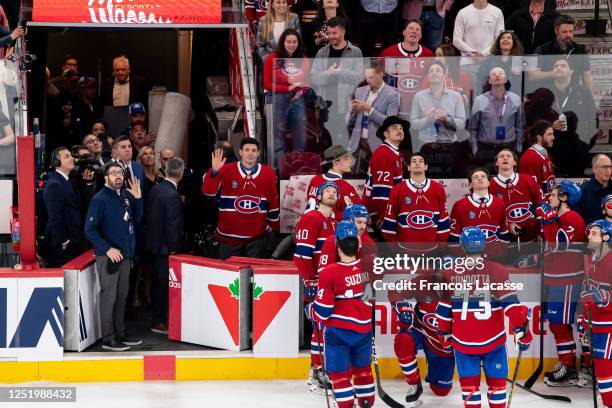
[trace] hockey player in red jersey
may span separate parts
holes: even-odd
[[[458,243],[461,232],[465,227],[472,226],[477,226],[483,231],[487,239],[487,244],[498,242],[509,242],[509,230],[506,218],[505,204],[503,200],[489,193],[489,189],[490,183],[488,171],[483,168],[475,168],[468,175],[470,193],[465,197],[457,201],[454,205],[451,212],[451,219],[449,243]]]
[[[576,308],[583,278],[583,261],[581,250],[574,245],[585,241],[585,224],[579,214],[570,208],[580,203],[581,191],[577,184],[570,181],[561,181],[551,192],[548,202],[540,205],[536,210],[536,215],[541,219],[545,242],[544,275],[548,301],[545,313],[555,340],[559,361],[553,370],[545,374],[544,382],[550,386],[558,386],[577,385],[579,381],[575,367],[576,345],[574,341],[572,325],[575,321]],[[583,348],[582,366],[590,367],[590,355],[588,349]],[[588,381],[587,375],[583,380]]]
[[[388,296],[398,319],[399,330],[395,337],[394,344],[394,350],[409,388],[406,397],[407,407],[416,407],[422,403],[420,398],[423,391],[416,357],[418,350],[423,350],[426,356],[428,369],[425,381],[428,382],[433,393],[439,396],[446,396],[451,390],[454,371],[454,358],[452,349],[449,342],[445,340],[438,330],[438,325],[436,313],[439,297],[437,291],[430,289],[421,289],[422,285],[438,282],[432,271],[420,271],[410,282],[415,282],[417,290],[389,291]],[[412,299],[416,300],[416,304],[413,308]]]
[[[362,204],[353,204],[344,209],[344,220],[352,221],[357,226],[360,245],[357,258],[361,260],[364,277],[367,277],[367,282],[373,282],[373,265],[377,250],[376,244],[369,236],[367,230],[368,215],[367,210]],[[318,273],[326,266],[337,262],[337,243],[334,235],[330,235],[326,239],[321,251],[318,266]]]
[[[339,194],[337,203],[334,209],[334,213],[337,221],[342,219],[343,212],[346,207],[351,204],[360,204],[362,201],[360,196],[352,185],[343,179],[344,175],[349,174],[354,163],[354,159],[351,153],[348,152],[344,146],[338,145],[334,145],[324,151],[325,164],[331,164],[331,168],[326,173],[317,175],[312,178],[309,184],[307,192],[307,206],[306,211],[310,211],[316,208],[317,204],[316,195],[317,190],[320,185],[327,181],[331,181],[338,185],[339,189]]]
[[[515,172],[517,164],[517,156],[511,149],[505,148],[499,151],[496,156],[496,165],[498,169],[498,174],[492,178],[489,191],[493,195],[503,200],[506,208],[506,217],[513,242],[519,239],[523,242],[534,241],[539,233],[539,224],[535,216],[535,209],[545,198],[539,185],[531,176]]]
[[[554,140],[554,135],[552,125],[549,121],[539,120],[530,128],[529,135],[532,146],[524,152],[519,162],[519,173],[531,175],[541,187],[544,194],[547,198],[556,183],[553,164],[548,150],[552,148]]]
[[[588,241],[588,247],[592,254],[585,256],[584,264],[585,278],[581,295],[581,301],[584,306],[582,317],[578,323],[578,336],[583,345],[592,347],[595,367],[595,374],[599,391],[605,407],[612,407],[612,306],[611,297],[612,275],[612,254],[610,245],[612,233],[612,223],[605,220],[599,220],[590,224],[587,229]],[[589,324],[591,328],[591,339],[588,335]]]
[[[327,181],[318,187],[316,194],[318,202],[318,208],[302,215],[298,222],[295,235],[296,243],[296,249],[293,259],[304,282],[304,291],[305,301],[312,302],[315,296],[318,279],[317,269],[322,248],[327,236],[333,236],[337,221],[332,212],[338,199],[339,189],[335,183]],[[316,330],[313,330],[311,341],[311,351],[312,373],[309,382],[312,391],[319,392],[324,390],[325,375],[321,363],[319,352],[323,347],[322,340],[316,334]]]
[[[225,259],[231,256],[246,256],[258,258],[262,256],[265,248],[265,233],[270,230],[279,231],[279,197],[274,170],[268,166],[257,163],[260,152],[260,144],[256,139],[246,138],[241,141],[240,148],[241,161],[225,165],[226,160],[223,156],[223,151],[219,149],[212,153],[212,165],[203,178],[202,190],[205,195],[217,198],[219,209],[219,220],[215,233],[215,237],[220,243],[219,248],[221,259]]]
[[[447,242],[450,229],[450,222],[446,207],[446,194],[442,185],[426,177],[427,165],[425,157],[420,153],[413,153],[410,157],[409,168],[410,177],[392,188],[382,228],[382,233],[386,242],[397,242],[400,247],[405,250],[422,251],[428,251],[436,248],[438,242]]]
[[[482,258],[487,238],[481,229],[474,227],[468,227],[461,230],[460,241],[467,258],[472,259],[474,268],[467,268],[468,263],[466,258],[463,269],[456,267],[444,271],[444,281],[454,285],[456,289],[448,293],[448,297],[438,303],[437,315],[440,332],[450,334],[450,339],[455,355],[455,359],[465,407],[477,408],[481,406],[480,384],[481,380],[481,365],[485,375],[488,388],[487,396],[490,408],[506,408],[506,380],[508,373],[508,362],[506,348],[506,332],[504,315],[509,318],[510,329],[514,334],[516,345],[523,350],[528,349],[532,339],[528,324],[528,308],[520,304],[516,292],[512,286],[506,268],[495,262],[487,261]]]
[[[400,154],[399,148],[400,144],[405,137],[409,135],[408,131],[410,126],[408,122],[396,116],[389,116],[383,122],[376,135],[385,142],[377,148],[372,155],[366,179],[365,204],[369,212],[371,225],[380,231],[386,211],[388,201],[392,188],[397,184],[401,183],[405,166],[404,162]]]
[[[356,257],[359,247],[357,228],[353,222],[344,220],[339,223],[335,234],[338,245],[339,262],[329,265],[321,271],[315,301],[306,307],[306,315],[325,326],[325,367],[331,380],[337,408],[353,408],[356,402],[358,407],[363,408],[373,407],[375,398],[375,387],[371,369],[372,339],[371,325],[372,305],[363,300],[364,285],[360,262]]]
[[[401,103],[400,112],[406,117],[410,115],[412,99],[416,93],[422,89],[422,85],[423,79],[427,73],[429,63],[433,56],[433,52],[419,43],[422,37],[423,24],[416,19],[407,22],[403,31],[403,41],[388,47],[381,52],[380,57],[385,58],[385,72],[391,76],[393,80],[392,85],[396,87],[400,92],[401,98]]]

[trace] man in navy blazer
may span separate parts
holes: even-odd
[[[85,244],[82,221],[80,196],[77,188],[68,176],[75,166],[75,160],[67,147],[61,147],[54,150],[51,155],[51,164],[55,171],[50,174],[43,192],[43,198],[48,218],[45,230],[45,241],[47,253],[47,267],[59,267],[82,253]]]
[[[184,161],[179,158],[170,158],[166,164],[165,171],[166,179],[153,187],[148,194],[145,218],[148,227],[145,244],[145,249],[154,256],[154,270],[152,290],[152,331],[158,333],[167,333],[168,296],[169,274],[169,256],[179,251],[181,247],[184,228],[183,221],[183,204],[177,187],[183,176],[184,168]]]
[[[129,136],[123,135],[115,139],[112,146],[112,154],[115,162],[120,164],[126,174],[125,181],[125,186],[127,189],[127,182],[132,175],[140,181],[141,191],[144,191],[143,181],[144,179],[144,167],[139,163],[132,160],[132,145]]]

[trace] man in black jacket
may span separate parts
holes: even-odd
[[[47,267],[59,267],[80,254],[84,248],[84,241],[82,219],[80,207],[81,203],[78,190],[69,177],[70,172],[75,168],[75,160],[67,147],[60,147],[51,152],[51,164],[55,171],[50,174],[43,192],[43,197],[48,219],[45,229],[45,238],[47,253]]]
[[[104,106],[127,106],[135,102],[140,102],[147,106],[148,104],[148,93],[151,88],[150,84],[143,78],[135,75],[131,75],[130,68],[130,64],[128,58],[122,55],[113,60],[113,77],[106,80],[103,84],[101,92],[101,98]]]
[[[555,18],[559,15],[552,5],[546,4],[544,0],[532,0],[529,4],[516,10],[511,14],[506,23],[506,29],[514,31],[521,41],[525,54],[533,54],[536,48],[544,43],[552,41],[555,37],[554,24]]]
[[[169,275],[169,255],[176,253],[181,247],[183,231],[183,206],[180,194],[177,189],[178,184],[183,177],[184,163],[181,158],[172,158],[167,161],[165,169],[166,177],[164,181],[156,185],[150,190],[147,200],[146,222],[148,226],[145,247],[154,257],[154,270],[152,290],[152,332],[167,334],[168,293]]]

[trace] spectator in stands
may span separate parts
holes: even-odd
[[[500,32],[504,30],[504,18],[501,10],[487,2],[487,0],[474,0],[475,2],[460,10],[455,21],[453,36],[453,44],[461,51],[462,57],[460,63],[462,67],[470,76],[475,83],[481,57],[490,55],[491,48]],[[479,89],[481,84],[474,83],[474,89]]]
[[[538,67],[536,70],[529,72],[529,79],[533,81],[540,81],[554,78],[555,74],[553,68],[557,59],[550,56],[557,55],[562,55],[567,59],[574,74],[574,80],[579,81],[592,92],[593,88],[593,81],[590,63],[585,46],[574,42],[575,21],[571,16],[565,15],[559,15],[555,20],[554,27],[555,35],[554,39],[539,46],[535,49],[534,53],[542,56],[538,58]]]
[[[436,59],[437,60],[443,63],[446,68],[445,77],[445,88],[459,92],[461,94],[466,106],[466,115],[469,108],[468,102],[472,91],[472,85],[470,77],[460,68],[460,53],[452,43],[448,42],[442,44],[436,49],[434,54]],[[429,86],[428,77],[426,76],[423,80],[422,87],[427,89]]]
[[[529,130],[533,124],[539,120],[545,120],[552,123],[558,119],[558,114],[552,107],[555,97],[552,91],[547,88],[539,88],[527,95],[527,100],[524,107],[526,118],[526,126]]]
[[[49,174],[48,180],[43,191],[43,198],[48,218],[45,228],[45,242],[47,254],[46,267],[60,267],[72,259],[81,254],[85,247],[81,209],[81,201],[77,187],[69,177],[75,166],[75,160],[68,148],[61,147],[54,150],[51,155],[51,164],[54,171]]]
[[[605,197],[612,193],[612,162],[609,156],[605,154],[598,154],[593,157],[592,162],[593,176],[581,185],[582,194],[580,203],[577,210],[584,220],[587,225],[596,220],[602,218],[602,208],[601,210],[602,201]]]
[[[178,189],[178,184],[182,178],[184,169],[184,161],[179,158],[168,159],[165,170],[166,178],[150,190],[148,198],[150,202],[145,213],[146,223],[148,227],[145,249],[154,255],[154,269],[152,291],[152,325],[151,330],[158,333],[168,333],[168,284],[169,256],[178,252],[182,246],[184,226],[183,221],[183,204]]]
[[[475,99],[469,123],[470,139],[470,145],[474,157],[477,163],[482,166],[493,165],[496,152],[503,147],[509,148],[519,153],[522,151],[524,138],[523,130],[524,126],[524,117],[521,99],[517,94],[506,90],[507,77],[505,71],[499,67],[491,69],[489,76],[490,91],[486,92]]]
[[[144,146],[139,152],[136,161],[142,165],[144,169],[144,173],[143,188],[142,192],[146,203],[147,199],[146,198],[148,193],[154,185],[158,184],[159,182],[163,180],[163,176],[161,172],[155,167],[155,153],[152,147]]]
[[[286,0],[272,0],[265,16],[261,17],[259,21],[257,33],[257,51],[260,58],[265,61],[269,54],[279,47],[279,40],[286,29],[292,29],[300,33],[300,27],[298,15],[290,11]]]
[[[555,138],[552,123],[545,120],[539,120],[530,127],[529,135],[531,146],[521,157],[519,163],[519,173],[529,174],[537,181],[546,197],[548,197],[553,188],[557,185],[555,177],[553,164],[548,151],[553,147],[554,140]]]
[[[514,31],[520,40],[524,48],[525,54],[533,54],[536,48],[545,43],[552,41],[555,37],[554,22],[559,14],[555,10],[554,6],[546,4],[544,0],[531,0],[528,5],[513,11],[506,23],[506,29]]]
[[[360,0],[362,14],[361,19],[361,29],[362,35],[361,42],[364,56],[369,57],[374,57],[377,39],[380,37],[383,50],[388,47],[396,41],[398,28],[398,0]]]
[[[351,40],[351,22],[348,17],[340,0],[321,0],[319,6],[316,19],[312,23],[314,33],[311,39],[304,36],[306,45],[309,50],[309,55],[315,55],[317,50],[328,44],[327,33],[327,24],[330,19],[337,16],[345,19],[347,25],[344,39]],[[308,42],[312,42],[314,46],[308,46]]]
[[[142,219],[143,207],[139,180],[132,176],[127,183],[127,188],[123,188],[125,174],[120,164],[112,162],[105,166],[106,186],[93,197],[86,217],[85,234],[93,245],[96,258],[96,267],[100,288],[100,318],[102,329],[102,348],[111,351],[129,351],[130,346],[143,344],[141,339],[128,337],[125,330],[124,321],[126,305],[128,295],[131,263],[135,255],[136,240],[135,235],[135,225]]]
[[[145,125],[145,123],[141,121],[131,123],[129,130],[129,136],[132,146],[132,160],[136,160],[139,152],[142,148],[149,145],[149,141],[147,137],[147,131]]]
[[[441,44],[444,30],[445,15],[452,5],[454,0],[405,0],[403,7],[403,16],[404,20],[409,21],[417,19],[422,22],[424,35],[422,42],[427,49],[434,50]]]
[[[78,61],[77,57],[71,54],[66,54],[62,60],[63,62],[61,68],[62,72],[60,76],[55,77],[50,80],[51,84],[57,88],[61,92],[72,94],[74,93],[75,89],[74,85],[76,80],[78,80]]]
[[[415,96],[412,105],[410,118],[411,128],[418,132],[416,137],[413,141],[413,147],[415,151],[420,151],[425,157],[430,169],[434,171],[438,170],[441,174],[452,174],[454,167],[454,161],[456,156],[457,140],[456,131],[465,127],[466,117],[463,99],[458,92],[445,88],[445,76],[446,68],[442,62],[435,60],[429,65],[428,76],[429,88],[418,92]]]
[[[515,94],[522,95],[522,58],[514,58],[514,56],[523,56],[523,48],[521,42],[513,31],[505,30],[499,34],[491,48],[490,56],[483,60],[479,68],[477,78],[477,84],[480,86],[475,89],[475,93],[478,94],[484,92],[482,87],[488,85],[489,74],[492,69],[496,67],[500,67],[508,74],[509,88]]]
[[[415,93],[422,89],[420,85],[427,73],[427,66],[429,62],[425,57],[432,57],[433,53],[428,49],[419,44],[422,37],[423,24],[418,20],[412,20],[407,22],[403,31],[403,41],[399,43],[392,45],[382,51],[380,56],[385,57],[386,73],[391,75],[392,79],[390,84],[400,90],[401,97],[400,116],[407,117],[410,115],[410,107]]]
[[[141,102],[148,106],[148,93],[151,87],[147,80],[139,76],[132,75],[129,60],[126,56],[122,55],[113,59],[113,77],[103,82],[101,92],[101,98],[104,106],[127,106],[134,102]]]
[[[101,119],[95,119],[92,124],[91,133],[102,141],[103,145],[103,151],[108,150],[110,151],[110,147],[112,145],[114,138],[106,133],[107,125],[105,121]]]
[[[83,144],[88,150],[90,154],[94,156],[99,163],[102,168],[108,160],[105,160],[102,154],[102,141],[95,135],[90,133],[86,135],[83,139]]]
[[[292,142],[292,151],[304,151],[306,146],[306,117],[304,99],[304,94],[308,89],[309,63],[302,40],[298,32],[293,29],[287,29],[281,34],[277,48],[266,60],[264,64],[264,88],[269,91],[269,101],[272,105],[272,116],[268,123],[274,127],[274,167],[278,169],[283,155],[287,150],[286,140],[290,135]]]
[[[165,176],[165,167],[169,159],[176,157],[176,155],[175,151],[171,148],[163,148],[159,153],[159,160],[160,166],[159,171],[162,176]],[[220,149],[219,148],[221,147],[216,146],[221,142],[216,142],[214,150]],[[231,149],[231,143],[228,141],[224,141],[222,142],[227,142],[230,146]]]
[[[318,47],[316,47],[314,40],[317,29],[315,25],[315,21],[319,15],[319,10],[323,4],[323,0],[299,0],[290,8],[299,16],[301,24],[301,32],[307,51],[307,56],[312,57],[316,54]],[[339,0],[343,11],[350,4],[350,0]],[[338,16],[348,19],[348,13],[344,15],[337,13]]]
[[[219,242],[219,253],[222,260],[235,255],[258,258],[263,257],[267,242],[266,235],[269,230],[279,232],[279,198],[274,170],[267,166],[258,164],[258,159],[261,152],[260,144],[255,138],[244,138],[240,145],[241,162],[224,165],[223,150],[216,150],[212,155],[212,166],[203,178],[202,190],[204,194],[210,197],[220,197],[219,204],[219,220],[215,233],[215,237]]]
[[[246,18],[250,25],[253,33],[257,33],[258,24],[259,20],[266,15],[270,1],[266,0],[244,0],[244,6],[245,14]],[[287,2],[289,6],[295,6],[295,0],[288,0]],[[302,3],[303,1],[298,2]]]
[[[328,119],[326,127],[331,136],[332,143],[347,146],[349,138],[347,132],[345,118],[348,108],[348,104],[356,86],[362,81],[364,72],[363,57],[360,48],[345,40],[346,22],[342,17],[334,17],[328,21],[328,44],[319,50],[314,61],[311,74],[312,82],[316,87],[317,93],[324,100],[332,101],[328,112]]]
[[[596,108],[593,97],[589,89],[581,85],[577,82],[569,63],[565,57],[555,57],[553,65],[553,80],[548,82],[546,87],[552,91],[555,97],[553,108],[559,115],[569,112],[574,112],[578,119],[578,125],[577,132],[583,142],[590,143],[591,139],[597,131],[597,115]],[[561,148],[567,144],[561,132],[568,126],[560,118],[553,122],[553,126],[555,130],[555,147],[553,150],[553,156],[555,156],[554,149]]]
[[[376,131],[387,117],[399,114],[400,96],[398,90],[384,83],[384,67],[382,61],[373,59],[365,70],[366,85],[356,89],[350,105],[351,107],[346,117],[351,137],[349,142],[348,151],[357,155],[356,169],[359,174],[365,173],[372,153],[382,142],[376,135]]]
[[[95,78],[88,76],[83,76],[78,81],[78,85],[76,93],[76,97],[74,101],[71,113],[72,117],[72,124],[77,135],[82,137],[90,132],[90,127],[93,122],[94,121],[101,116],[97,94],[97,82]]]
[[[133,155],[131,142],[129,136],[121,136],[114,140],[112,148],[114,162],[118,163],[124,171],[125,175],[124,180],[126,184],[133,176],[141,182],[140,191],[143,191],[144,175],[144,169],[141,164],[132,160]]]

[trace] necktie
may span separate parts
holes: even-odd
[[[124,185],[127,189],[129,186],[128,182],[131,178],[131,173],[130,168],[131,167],[128,166],[124,167]]]

